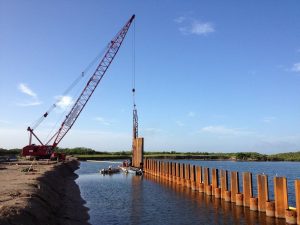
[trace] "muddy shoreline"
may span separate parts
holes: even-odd
[[[16,162],[12,164],[0,164],[0,225],[54,225],[88,225],[88,208],[84,207],[85,202],[81,197],[79,187],[74,180],[79,176],[73,172],[79,168],[79,162],[75,159],[70,159],[64,163],[48,164],[40,162],[33,166],[33,171],[27,172],[21,172],[30,166]]]

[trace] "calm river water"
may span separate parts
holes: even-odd
[[[266,217],[264,213],[256,213],[242,207],[237,207],[232,204],[216,199],[180,186],[175,185],[171,182],[162,181],[151,176],[134,176],[130,174],[126,175],[122,173],[109,176],[103,176],[98,173],[99,169],[106,168],[110,165],[118,166],[118,164],[107,162],[81,162],[80,169],[76,171],[79,176],[76,181],[80,188],[82,197],[86,201],[86,205],[89,209],[90,221],[91,225],[106,224],[153,224],[157,225],[168,224],[201,224],[205,225],[230,224],[252,225],[257,224],[278,225],[285,224],[284,220],[275,219]],[[179,160],[177,162],[199,165],[212,168],[224,169],[243,172],[249,171],[253,173],[254,195],[256,194],[256,185],[255,174],[262,173],[269,175],[270,197],[272,198],[273,183],[271,179],[274,175],[281,176],[285,176],[288,178],[289,200],[290,205],[295,205],[293,180],[300,179],[300,163],[284,162],[247,162],[213,161]]]

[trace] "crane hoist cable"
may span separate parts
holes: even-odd
[[[39,158],[41,157],[44,158],[57,157],[58,153],[55,154],[54,150],[68,132],[72,127],[76,121],[89,100],[111,64],[118,52],[135,17],[133,14],[126,23],[113,38],[109,43],[107,48],[101,60],[96,67],[93,73],[90,77],[84,88],[69,112],[65,117],[59,129],[50,139],[46,145],[42,142],[33,130],[33,128],[29,127],[27,129],[30,133],[29,140],[29,144],[25,146],[22,150],[22,156],[27,156]],[[31,142],[34,137],[39,143],[39,146]],[[53,144],[49,145],[47,144],[54,139]],[[47,117],[47,111],[45,116],[43,117]]]
[[[133,63],[132,64],[133,68],[132,79],[132,88],[133,106],[133,140],[137,138],[138,136],[138,116],[136,107],[135,96],[136,91],[135,84],[136,73],[135,62],[135,20],[133,23],[133,34],[132,51],[132,59]],[[133,146],[132,148],[134,148],[134,143]]]
[[[68,93],[66,90],[57,101],[55,105],[58,106],[59,102],[63,100],[62,98],[66,96],[74,87],[78,85],[80,81],[84,78],[86,73],[95,66],[97,62],[104,53],[105,49],[109,48],[107,44],[107,48],[106,46],[91,62],[83,71],[81,77],[77,77],[80,78],[75,84],[76,79],[72,84],[68,89],[69,89]],[[62,121],[68,111],[69,111],[72,104],[69,105],[69,106],[64,109],[60,116],[56,121],[52,128],[48,133],[44,140],[45,145],[47,145],[53,140],[55,132],[54,134],[54,132],[57,128],[58,124]],[[82,87],[78,87],[78,90],[73,92],[76,93],[71,96],[79,96],[82,90]],[[48,138],[52,136],[52,138],[50,139]],[[71,102],[73,101],[71,98]]]
[[[132,72],[133,70],[132,75],[132,87],[133,101],[133,105],[135,108],[135,74],[136,76],[135,71],[135,21],[133,22],[133,26],[132,33],[133,31],[132,46]]]
[[[109,44],[106,45],[101,51],[87,66],[81,73],[70,85],[62,94],[61,97],[56,100],[41,117],[34,122],[30,127],[34,130],[38,127],[51,112],[57,107],[63,96],[65,96],[72,91],[73,88],[84,78],[86,73],[96,64],[103,55],[108,48],[109,46]],[[56,124],[57,126],[57,123]]]
[[[114,59],[120,48],[131,25],[132,21],[134,21],[135,15],[132,15],[126,23],[121,29],[108,44],[106,49],[101,60],[96,67],[94,72],[89,79],[84,88],[69,112],[66,116],[59,129],[49,140],[46,145],[39,139],[35,133],[33,128],[29,127],[26,130],[30,132],[29,141],[29,145],[25,146],[22,151],[22,155],[26,156],[36,154],[43,156],[48,156],[59,143],[72,127],[87,103],[105,74],[108,68]],[[40,144],[38,146],[32,143],[33,136]],[[48,145],[49,142],[54,139],[53,145]],[[48,115],[47,111],[43,116],[45,119]]]
[[[66,134],[72,127],[75,122],[88,101],[99,83],[102,79],[107,70],[117,53],[122,43],[131,24],[135,17],[135,15],[133,15],[124,26],[111,41],[107,50],[103,58],[97,67],[94,73],[90,78],[84,89],[76,101],[69,113],[66,117],[57,133],[52,147],[56,147]]]

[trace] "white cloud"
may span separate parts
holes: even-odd
[[[21,82],[18,86],[18,89],[23,93],[35,98],[37,98],[37,97],[36,93],[29,88],[26,84],[22,83]]]
[[[185,125],[182,121],[176,120],[178,121],[175,121],[177,125],[181,127],[185,126]]]
[[[198,35],[206,35],[210,33],[215,32],[215,30],[213,24],[209,22],[205,22],[203,23],[198,21],[194,21],[191,28],[190,33]]]
[[[291,67],[291,71],[296,72],[300,72],[300,62],[293,64],[292,69]]]
[[[263,118],[263,122],[268,123],[269,123],[273,122],[276,118],[277,117],[270,116],[268,117]]]
[[[26,107],[31,106],[35,106],[43,104],[42,103],[42,102],[36,99],[37,100],[31,101],[30,101],[22,103],[17,103],[18,106]]]
[[[236,136],[243,135],[251,133],[250,132],[242,130],[243,129],[231,128],[227,128],[223,126],[206,126],[201,129],[202,132],[214,134],[218,135],[231,136]]]
[[[29,100],[19,103],[15,103],[19,106],[25,107],[32,106],[36,106],[42,104],[42,103],[38,98],[37,94],[32,90],[25,84],[24,83],[20,83],[18,86],[18,89],[23,93],[29,96],[30,98],[31,96],[31,100]]]
[[[186,17],[182,16],[179,17],[173,20],[175,21],[175,22],[180,24],[181,23],[185,21],[186,19]]]
[[[211,33],[215,32],[215,27],[213,23],[209,22],[204,22],[191,18],[187,18],[182,16],[175,19],[174,20],[176,23],[180,25],[180,27],[178,28],[181,33],[185,35],[192,35],[190,34],[199,35],[207,35]]]
[[[56,106],[57,106],[61,109],[65,109],[74,103],[73,98],[70,96],[58,96],[56,97],[57,101]]]
[[[191,111],[189,112],[188,112],[187,116],[190,117],[195,117],[196,113],[192,111]]]
[[[107,120],[102,117],[97,117],[94,119],[104,125],[108,125],[107,126],[111,125],[111,122]]]

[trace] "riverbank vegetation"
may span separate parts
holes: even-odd
[[[158,151],[148,151],[144,153],[145,157],[152,158],[161,158],[184,159],[192,159],[215,160],[226,160],[249,161],[300,161],[300,151],[296,152],[292,152],[273,154],[268,155],[255,152],[247,152],[225,153],[197,152],[187,152],[165,151],[160,152]],[[113,152],[99,151],[89,148],[81,147],[75,148],[56,148],[56,152],[62,152],[68,155],[72,155],[80,159],[84,160],[93,159],[97,160],[102,159],[123,159],[130,158],[132,153],[131,151],[117,151]],[[6,149],[0,148],[0,156],[19,155],[22,149]]]

